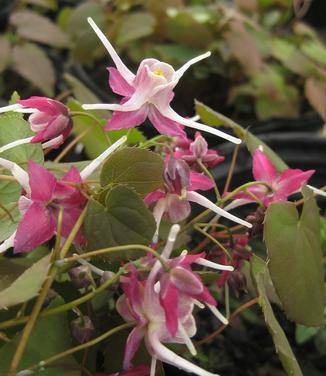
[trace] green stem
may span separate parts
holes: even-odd
[[[132,323],[127,323],[120,325],[97,337],[92,340],[85,343],[69,349],[48,358],[39,363],[27,368],[29,370],[34,370],[40,367],[40,365],[43,367],[48,365],[58,360],[68,356],[77,352],[95,345],[103,341],[118,332],[129,328],[135,325],[135,322],[130,322]]]
[[[214,178],[210,172],[204,164],[200,159],[197,159],[197,162],[198,164],[201,168],[204,173],[211,179],[214,184],[214,186],[213,188],[216,196],[216,200],[219,201],[221,198],[221,196],[217,186]]]
[[[89,258],[105,254],[118,252],[126,250],[131,250],[129,249],[148,252],[155,256],[161,263],[165,270],[169,270],[169,267],[166,262],[161,256],[160,254],[153,249],[147,246],[138,244],[131,244],[129,245],[115,246],[85,253],[79,255],[75,255],[71,257],[62,259],[63,260],[58,260],[60,264],[61,263],[67,263],[77,261],[80,259]]]
[[[100,287],[81,297],[70,302],[53,308],[47,309],[43,311],[39,314],[39,317],[44,317],[53,315],[57,314],[71,310],[80,305],[92,299],[96,295],[105,290],[112,285],[117,282],[120,276],[125,273],[125,269],[121,268],[113,277],[103,283]],[[12,319],[0,323],[0,329],[4,329],[22,324],[29,320],[29,316],[21,317],[20,318]]]
[[[261,185],[266,186],[270,191],[271,189],[270,185],[263,181],[255,181],[253,182],[249,182],[245,184],[242,185],[231,192],[226,196],[221,199],[218,204],[223,204],[227,201],[229,200],[238,193],[245,190],[246,188],[257,185]]]
[[[210,234],[203,230],[199,227],[196,225],[194,225],[194,229],[202,234],[209,239],[215,244],[222,249],[224,253],[228,256],[231,261],[232,259],[232,258],[230,254],[226,248],[224,247],[222,243],[221,243]]]
[[[70,111],[70,116],[82,116],[87,117],[91,119],[97,123],[97,124],[101,126],[102,129],[102,125],[101,123],[95,116],[88,112],[76,111]]]

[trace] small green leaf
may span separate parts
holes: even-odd
[[[268,207],[265,218],[264,236],[270,261],[269,268],[276,291],[282,303],[285,313],[289,319],[307,326],[316,326],[323,325],[324,321],[323,313],[325,300],[325,293],[323,277],[321,251],[319,211],[312,193],[310,189],[306,188],[303,191],[305,201],[300,219],[295,204],[288,202],[275,202]]]
[[[256,284],[259,297],[259,303],[262,309],[267,327],[273,339],[276,351],[284,368],[289,376],[302,376],[302,373],[298,363],[285,335],[281,327],[275,317],[265,289],[266,284],[269,278],[268,270],[265,262],[254,254],[251,259],[251,273]]]
[[[321,328],[315,327],[309,327],[301,325],[297,325],[295,333],[296,342],[299,344],[302,344],[308,341],[314,337],[320,329]]]
[[[163,186],[164,183],[163,176],[164,163],[162,158],[157,154],[147,150],[136,148],[126,148],[112,154],[107,160],[103,166],[101,172],[101,185],[105,186],[109,184],[113,186],[121,184],[129,186],[132,188],[143,197],[147,194],[154,191]]]
[[[69,327],[67,321],[67,313],[63,312],[52,316],[38,319],[38,320],[29,339],[27,347],[20,363],[20,369],[22,370],[37,364],[46,359],[61,352],[66,350],[71,347],[71,337]],[[81,371],[74,369],[77,366],[76,361],[71,355],[59,360],[57,365],[53,362],[50,367],[45,369],[41,372],[35,372],[47,376],[56,376],[60,375],[71,376],[81,376]],[[0,375],[7,375],[8,369],[21,337],[21,333],[18,333],[11,341],[0,348]],[[53,308],[64,304],[62,297],[57,297],[50,303],[49,308]]]
[[[0,309],[6,308],[27,301],[36,296],[40,289],[43,283],[47,276],[48,270],[50,263],[50,255],[47,255],[33,265],[21,274],[18,278],[13,281],[13,283],[1,291],[0,292]]]
[[[117,186],[108,192],[106,199],[106,207],[94,200],[91,200],[88,209],[85,220],[85,235],[88,241],[88,249],[97,249],[120,245],[137,244],[144,244],[146,245],[150,243],[154,234],[156,226],[152,213],[147,209],[142,200],[136,192],[123,186]],[[121,253],[112,254],[112,259],[121,257]]]
[[[128,13],[119,20],[118,29],[116,40],[117,45],[123,46],[130,42],[150,35],[153,33],[155,25],[155,19],[150,13],[142,12]]]
[[[10,112],[0,116],[0,147],[18,139],[24,139],[35,134],[31,131],[29,123],[24,120],[21,114]],[[23,168],[26,169],[28,160],[32,160],[39,163],[43,163],[43,152],[40,144],[26,144],[24,145],[17,146],[0,154],[1,157],[17,163]],[[0,203],[3,205],[16,201],[20,195],[21,189],[20,185],[18,183],[9,181],[0,181]],[[11,173],[1,167],[0,170],[2,174],[10,175]]]

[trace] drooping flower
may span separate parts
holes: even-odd
[[[206,167],[211,168],[222,162],[225,158],[219,155],[217,151],[208,149],[208,145],[206,141],[200,132],[196,132],[194,141],[188,143],[188,145],[182,140],[181,147],[177,147],[176,151],[174,153],[174,157],[183,159],[193,170],[198,171],[202,170],[200,166],[198,165],[198,161],[201,161]]]
[[[157,283],[161,289],[160,279],[162,266],[159,261],[156,261],[149,274],[147,279],[142,281],[138,279],[138,273],[134,266],[130,266],[130,271],[128,277],[121,277],[121,283],[124,293],[117,301],[117,309],[120,315],[128,322],[136,322],[136,325],[129,335],[127,340],[124,357],[123,369],[126,370],[132,369],[132,360],[139,347],[142,340],[144,337],[146,347],[149,353],[152,357],[151,372],[151,376],[155,376],[156,361],[157,359],[189,372],[204,376],[211,376],[212,374],[195,365],[174,353],[165,346],[164,343],[175,343],[186,344],[192,355],[196,355],[196,350],[191,341],[196,332],[196,326],[194,318],[192,314],[196,300],[188,294],[179,293],[177,297],[176,311],[177,329],[172,335],[167,326],[165,312],[160,302],[160,296],[157,290]],[[167,243],[162,253],[162,258],[169,259],[178,232],[180,228],[177,224],[171,228]]]
[[[36,134],[35,136],[15,141],[0,148],[0,153],[18,145],[26,143],[43,143],[44,141],[43,147],[50,147],[57,148],[66,140],[70,133],[72,128],[72,120],[69,114],[68,108],[60,102],[46,97],[34,96],[25,100],[18,100],[16,104],[0,108],[0,113],[10,111],[31,113],[28,120],[31,128]]]
[[[164,174],[165,188],[150,193],[145,197],[144,201],[148,206],[152,203],[156,203],[153,212],[157,226],[157,230],[153,240],[156,241],[161,220],[165,213],[172,223],[177,223],[185,219],[190,214],[191,210],[190,202],[194,202],[226,218],[250,228],[251,224],[229,213],[216,205],[200,194],[195,190],[207,190],[213,188],[213,182],[206,176],[200,173],[191,170],[185,161],[170,156],[166,161],[166,165]]]
[[[246,199],[247,201],[254,202],[253,195],[258,198],[266,207],[275,201],[286,201],[291,194],[298,192],[314,173],[316,170],[311,170],[303,171],[299,169],[286,169],[279,174],[273,164],[260,149],[257,148],[253,156],[253,175],[256,181],[261,181],[267,184],[269,187],[259,184],[246,188],[249,193],[242,192],[237,194],[234,198]]]
[[[109,83],[113,91],[117,94],[123,96],[123,98],[120,104],[87,104],[83,105],[83,109],[102,109],[114,111],[111,119],[104,129],[109,130],[134,127],[141,124],[148,117],[158,132],[170,136],[185,136],[184,130],[178,125],[181,124],[202,131],[208,132],[224,138],[235,143],[241,143],[241,140],[225,133],[219,130],[183,117],[178,114],[169,106],[174,96],[173,90],[182,76],[190,66],[210,56],[210,51],[204,54],[194,58],[185,63],[182,67],[175,71],[171,65],[152,58],[144,59],[140,64],[136,74],[132,73],[124,64],[109,41],[91,18],[87,18],[89,23],[109,53],[117,68],[108,68],[110,76]]]
[[[61,180],[59,180],[42,166],[32,161],[28,161],[28,173],[15,163],[2,158],[0,158],[0,165],[11,171],[11,172],[23,189],[23,193],[19,200],[19,209],[22,215],[22,218],[18,225],[17,230],[6,240],[0,246],[0,253],[5,251],[13,246],[16,252],[28,252],[52,238],[52,236],[56,234],[57,228],[58,215],[61,207],[63,208],[63,214],[61,232],[63,237],[67,238],[80,215],[87,201],[78,186],[99,166],[108,155],[126,141],[126,137],[124,136],[111,146],[80,172],[75,167],[71,167]],[[75,243],[82,243],[84,239],[80,230],[75,239]]]

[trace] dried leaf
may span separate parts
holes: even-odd
[[[260,52],[255,44],[254,40],[245,28],[243,24],[236,20],[232,20],[229,24],[229,29],[224,35],[231,51],[231,53],[239,62],[243,67],[245,71],[248,75],[252,75],[261,69],[262,65],[262,58]]]
[[[64,48],[69,47],[70,42],[68,36],[55,24],[47,18],[39,15],[33,11],[27,10],[21,10],[16,12],[11,15],[10,20],[11,24],[17,27],[17,33],[21,36],[29,40],[30,40],[50,45],[51,46],[59,48]]]
[[[13,50],[13,70],[32,83],[36,87],[43,91],[45,95],[51,96],[54,94],[55,72],[52,63],[42,49],[31,43],[27,43],[22,45],[16,45]]]
[[[326,119],[326,86],[320,81],[318,81],[314,78],[308,78],[305,82],[305,94],[308,100],[311,105],[320,115],[325,121]]]

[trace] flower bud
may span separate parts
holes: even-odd
[[[84,343],[89,341],[93,336],[95,332],[95,329],[91,320],[88,316],[81,316],[83,317],[79,317],[71,322],[71,327],[72,333],[75,339],[80,343]]]
[[[85,288],[89,287],[92,283],[93,282],[89,268],[86,264],[81,266],[75,267],[69,270],[69,275],[74,286],[79,289],[81,288]]]

